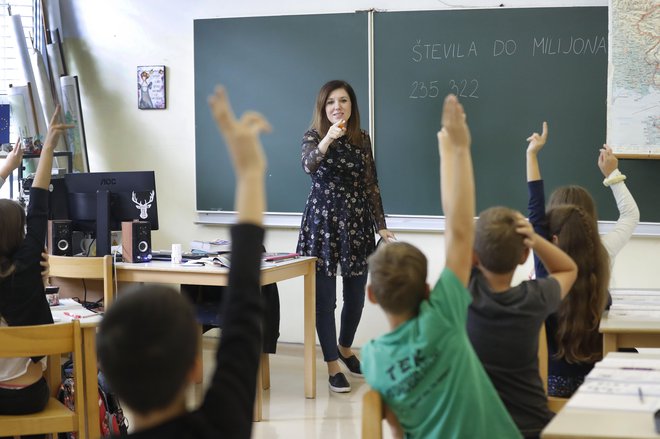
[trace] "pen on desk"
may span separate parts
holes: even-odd
[[[640,403],[644,404],[644,401],[642,389],[641,387],[638,387],[638,394],[640,402]]]

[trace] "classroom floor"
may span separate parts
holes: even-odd
[[[367,386],[363,380],[348,377],[353,389],[350,393],[342,394],[330,392],[327,383],[326,366],[319,351],[317,355],[317,399],[308,399],[304,398],[303,365],[303,345],[288,345],[280,344],[276,355],[270,356],[271,388],[264,393],[263,412],[264,421],[254,424],[253,438],[360,438],[361,421],[361,400]]]
[[[320,351],[317,352],[317,395],[315,399],[305,399],[304,394],[303,346],[298,344],[278,344],[277,354],[270,356],[270,364],[271,388],[264,392],[263,405],[263,421],[254,423],[252,437],[256,439],[295,438],[312,438],[335,439],[359,438],[361,433],[361,400],[367,388],[364,380],[348,377],[352,387],[352,392],[344,394],[330,392],[327,383],[327,370]],[[204,348],[204,367],[213,363],[214,343],[213,337],[205,337]],[[205,374],[212,372],[212,366],[205,369]],[[388,430],[383,437],[391,438]]]
[[[361,410],[362,397],[368,388],[364,380],[347,376],[353,389],[350,393],[340,394],[330,392],[327,382],[327,370],[319,348],[317,346],[317,395],[315,399],[305,399],[304,392],[303,344],[279,344],[277,350],[277,354],[270,356],[270,376],[271,388],[263,393],[263,421],[254,423],[252,439],[289,439],[308,438],[331,439],[352,439],[361,437]],[[205,333],[203,340],[204,386],[208,384],[215,365],[214,355],[219,335],[215,329]],[[392,439],[389,430],[385,427],[383,438]],[[194,404],[194,395],[190,392],[189,405]],[[131,414],[126,409],[126,415],[130,423]]]

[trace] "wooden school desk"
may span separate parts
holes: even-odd
[[[580,409],[564,407],[545,428],[540,437],[544,439],[659,439],[660,435],[654,431],[653,413],[591,409]]]
[[[294,278],[300,276],[304,276],[304,372],[305,398],[315,398],[316,394],[315,328],[316,316],[315,280],[316,266],[316,257],[299,257],[274,264],[261,270],[261,284],[264,285]],[[116,279],[120,282],[139,282],[202,285],[213,286],[227,286],[229,270],[221,267],[175,265],[166,261],[154,261],[149,263],[137,263],[133,264],[121,262],[116,264]],[[255,420],[261,420],[261,406],[262,392],[258,390],[255,412]],[[257,389],[263,388],[262,381],[262,374],[259,372]]]
[[[541,439],[611,439],[615,438],[638,439],[660,439],[660,433],[656,433],[655,429],[653,411],[639,411],[625,410],[625,403],[621,404],[621,410],[610,408],[585,408],[571,407],[570,399],[568,404],[558,413],[546,427],[541,434]],[[660,358],[657,354],[617,353],[611,353],[605,359],[631,360],[644,359],[656,360]],[[577,395],[578,390],[572,399]]]
[[[628,317],[624,318],[610,317],[610,312],[606,310],[603,314],[600,324],[599,330],[603,335],[603,356],[610,352],[615,352],[622,347],[660,347],[660,319],[642,318],[638,319]]]

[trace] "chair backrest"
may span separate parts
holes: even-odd
[[[384,408],[381,396],[376,390],[370,389],[363,395],[362,414],[362,438],[367,439],[378,439],[382,438],[382,425],[385,414],[384,413]]]
[[[546,395],[548,394],[548,351],[545,324],[542,324],[539,336],[538,358],[539,366],[539,372]],[[551,411],[556,413],[562,409],[564,405],[568,402],[568,398],[563,398],[551,396],[548,396],[548,407]]]
[[[44,355],[48,357],[48,370],[45,375],[51,392],[51,396],[55,394],[61,382],[61,358],[62,354],[72,353],[74,361],[74,385],[76,389],[84,389],[83,376],[83,347],[81,330],[79,321],[75,320],[69,323],[40,325],[30,326],[0,327],[0,358],[31,357]],[[33,430],[28,434],[43,433],[51,433],[55,431],[77,431],[82,438],[86,436],[83,391],[76,391],[74,395],[75,412],[64,411],[64,415],[68,420],[63,424],[68,426],[66,430],[61,430],[62,420],[46,414],[46,419],[31,419],[31,428],[44,428],[38,431]],[[12,433],[12,429],[20,428],[20,422],[11,417],[3,416],[0,420],[0,432],[11,434],[22,434],[18,431]],[[49,428],[61,428],[55,430]]]
[[[51,255],[49,259],[50,265],[50,276],[63,278],[80,279],[103,279],[104,308],[108,308],[114,300],[114,295],[112,271],[112,257],[108,255],[101,257],[79,257],[57,256]]]
[[[538,349],[538,357],[539,373],[543,384],[544,390],[547,396],[548,370],[548,354],[546,332],[545,324],[541,324],[541,329],[539,334]]]

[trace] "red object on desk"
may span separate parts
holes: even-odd
[[[280,260],[293,259],[294,259],[300,256],[296,253],[283,253],[279,254],[273,254],[267,255],[264,259],[264,261],[269,262],[282,261]]]
[[[70,318],[77,319],[81,319],[90,317],[94,317],[97,315],[95,314],[88,315],[82,316],[83,315],[74,314],[66,311],[62,313]]]

